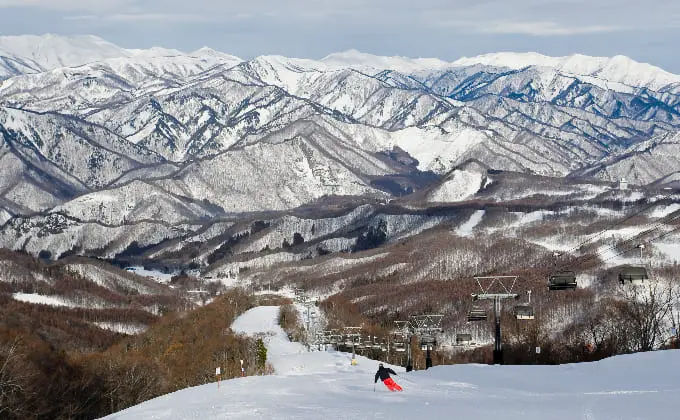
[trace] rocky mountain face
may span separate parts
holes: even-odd
[[[206,243],[198,255],[203,263],[224,253],[226,244],[245,233],[256,235],[248,224],[294,211],[317,219],[341,210],[343,217],[362,213],[361,203],[383,203],[395,196],[413,197],[426,202],[452,202],[484,196],[490,170],[569,179],[575,177],[610,182],[625,178],[638,185],[675,183],[679,170],[680,76],[623,57],[605,58],[577,56],[555,58],[532,54],[492,54],[448,63],[440,60],[377,57],[348,50],[317,61],[266,55],[247,61],[205,48],[188,54],[169,49],[125,50],[97,37],[0,37],[0,245],[37,254],[48,248],[55,257],[72,252],[110,257],[134,251],[170,256],[191,243]],[[345,242],[355,240],[349,223],[326,239],[320,250],[347,249]]]

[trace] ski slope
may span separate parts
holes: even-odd
[[[269,359],[278,373],[272,376],[246,377],[222,382],[219,390],[216,383],[186,389],[154,399],[106,417],[110,419],[361,419],[365,418],[392,419],[468,419],[539,420],[669,419],[677,418],[677,400],[680,395],[680,351],[663,351],[621,356],[597,362],[557,366],[500,366],[478,365],[436,366],[429,370],[406,373],[402,367],[392,367],[399,374],[395,379],[405,390],[400,393],[390,393],[379,381],[374,390],[373,378],[378,362],[358,356],[358,366],[350,366],[350,355],[338,352],[307,352],[300,344],[288,342],[284,332],[276,325],[277,307],[256,307],[239,317],[232,326],[234,330],[249,334],[265,333]],[[205,368],[214,371],[208,361]]]

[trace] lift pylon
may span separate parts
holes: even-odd
[[[503,364],[502,338],[501,333],[501,318],[502,300],[509,299],[517,299],[519,295],[512,291],[517,281],[518,276],[476,276],[474,277],[480,289],[480,293],[472,293],[472,298],[474,301],[481,300],[493,300],[494,304],[495,326],[495,341],[493,355],[494,364]]]

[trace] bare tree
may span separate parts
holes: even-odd
[[[0,346],[0,418],[19,418],[29,415],[26,405],[22,404],[26,399],[31,390],[27,389],[28,380],[29,373],[25,370],[27,367],[23,360],[24,356],[21,352],[19,339],[15,339],[13,342]]]
[[[619,294],[627,304],[621,308],[622,321],[629,323],[630,333],[628,340],[632,351],[648,351],[659,347],[664,338],[665,327],[672,323],[672,311],[675,298],[671,283],[656,281],[640,286],[621,286]]]
[[[671,308],[669,314],[670,321],[670,325],[674,332],[674,337],[671,337],[675,340],[676,346],[680,343],[680,284],[670,284],[671,290],[671,295],[672,303]]]

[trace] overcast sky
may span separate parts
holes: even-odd
[[[566,55],[574,53],[610,56],[621,54],[660,66],[675,73],[680,73],[680,1],[674,0],[290,0],[0,0],[0,34],[9,35],[54,33],[59,34],[95,34],[126,48],[144,48],[156,45],[188,51],[207,46],[245,58],[266,54],[278,54],[295,57],[321,58],[329,53],[353,48],[373,54],[419,57],[436,57],[447,60],[497,51],[535,51],[549,55]]]

